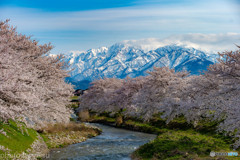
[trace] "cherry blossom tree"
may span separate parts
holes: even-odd
[[[206,119],[221,122],[218,127],[218,131],[219,131],[232,135],[236,142],[234,145],[235,149],[240,146],[240,142],[239,138],[240,132],[239,127],[240,129],[240,109],[239,111],[240,103],[240,50],[234,51],[227,51],[219,54],[220,58],[218,60],[219,62],[210,66],[208,70],[204,75],[196,76],[192,76],[188,78],[188,82],[185,89],[182,93],[182,97],[181,106],[178,114],[182,114],[186,117],[189,122],[198,122],[199,120]]]
[[[151,119],[153,115],[159,113],[163,113],[162,117],[164,118],[169,117],[167,118],[171,119],[170,117],[174,118],[177,115],[173,112],[174,108],[178,107],[181,96],[180,92],[185,83],[185,79],[189,73],[185,72],[176,72],[172,69],[170,69],[167,67],[163,67],[161,68],[154,68],[154,71],[151,72],[147,72],[151,75],[146,77],[145,82],[143,85],[142,89],[136,94],[135,95],[133,103],[136,108],[137,112],[135,113],[139,113],[141,114],[137,116],[141,116],[146,120],[147,120]]]
[[[80,101],[81,101],[79,110],[83,110],[88,109],[95,111],[99,113],[106,112],[115,112],[119,111],[119,107],[117,105],[115,101],[116,97],[115,99],[116,93],[115,95],[116,90],[120,89],[121,88],[123,84],[123,80],[114,78],[106,78],[104,79],[96,80],[87,92],[85,92]]]
[[[179,97],[178,93],[183,85],[184,79],[189,73],[183,72],[176,72],[166,67],[162,68],[154,68],[154,71],[148,73],[151,75],[145,77],[131,78],[127,78],[123,80],[119,79],[111,78],[101,79],[94,82],[92,87],[82,96],[80,105],[80,109],[90,109],[99,113],[106,112],[111,112],[115,113],[124,110],[124,115],[127,116],[143,117],[145,120],[149,120],[155,113],[163,112],[170,115],[170,108],[175,106],[179,101]]]
[[[6,120],[10,118],[17,119],[27,122],[28,125],[34,125],[48,122],[68,122],[71,110],[65,106],[69,103],[69,97],[72,92],[72,86],[64,82],[64,78],[68,76],[66,71],[64,71],[65,64],[61,59],[64,57],[60,56],[52,57],[47,55],[52,48],[50,44],[39,45],[37,41],[33,40],[26,36],[16,32],[16,28],[14,28],[9,25],[8,20],[4,22],[0,22],[0,117],[2,120]]]
[[[82,98],[81,101],[80,108],[90,109],[97,112],[101,113],[105,111],[115,113],[124,110],[123,114],[126,116],[136,117],[140,117],[144,120],[148,120],[152,118],[154,114],[162,113],[162,118],[166,119],[167,123],[174,119],[175,117],[184,115],[188,122],[196,126],[200,120],[214,121],[219,123],[217,130],[218,131],[232,136],[235,141],[234,148],[238,148],[240,145],[240,93],[240,46],[238,46],[238,51],[226,51],[222,53],[219,53],[218,63],[211,65],[208,70],[204,74],[191,76],[186,72],[175,72],[174,70],[167,67],[157,68],[150,72],[148,76],[135,78],[127,78],[122,80],[113,78],[100,79],[94,82],[92,87],[88,91]]]

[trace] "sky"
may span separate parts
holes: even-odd
[[[235,44],[240,45],[240,0],[203,0],[199,1],[193,0],[60,0],[0,0],[0,20],[10,19],[10,24],[17,27],[17,31],[24,34],[32,36],[32,39],[38,40],[40,44],[51,42],[54,47],[52,54],[65,53],[71,51],[81,51],[104,46],[110,46],[115,43],[120,42],[141,46],[145,50],[153,49],[157,47],[173,43],[181,44],[193,47],[207,51],[218,51],[230,49],[236,49]]]

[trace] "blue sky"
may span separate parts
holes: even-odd
[[[73,50],[84,50],[106,46],[125,40],[133,40],[154,38],[160,41],[173,40],[175,36],[178,41],[183,41],[191,35],[189,38],[197,44],[202,44],[203,38],[207,42],[215,45],[222,44],[223,40],[227,47],[234,47],[233,43],[239,44],[240,32],[240,0],[203,0],[199,1],[193,0],[63,0],[59,1],[53,0],[0,0],[0,20],[11,18],[10,24],[17,26],[19,32],[29,35],[33,35],[33,38],[39,40],[41,44],[51,42],[55,47],[52,52],[55,53],[64,53]],[[146,41],[141,40],[141,43]]]

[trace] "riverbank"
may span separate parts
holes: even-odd
[[[68,124],[60,124],[50,125],[40,134],[43,138],[47,145],[49,149],[54,148],[64,147],[68,145],[82,142],[88,139],[96,136],[100,134],[101,132],[102,131],[98,128],[97,127],[83,124],[83,123],[72,122]]]
[[[44,130],[38,132],[35,130],[27,127],[24,123],[10,120],[6,123],[0,122],[0,160],[19,159],[23,160],[32,159],[43,159],[40,157],[46,157],[51,148],[63,147],[67,145],[82,142],[89,138],[99,135],[102,131],[98,128],[87,125],[75,123],[72,123],[68,125],[64,125],[60,124],[50,126]]]
[[[136,160],[161,159],[199,159],[203,160],[208,159],[236,159],[236,157],[215,157],[213,158],[209,156],[211,151],[220,152],[239,152],[239,150],[235,151],[231,148],[232,138],[222,134],[218,134],[214,131],[218,123],[218,122],[203,121],[198,123],[195,127],[187,123],[184,117],[180,117],[176,118],[168,124],[158,116],[156,116],[148,122],[144,122],[140,120],[131,118],[124,118],[121,124],[117,123],[117,118],[113,116],[109,116],[108,114],[103,114],[98,116],[93,114],[89,118],[88,122],[100,123],[120,128],[124,128],[130,130],[143,132],[148,133],[153,133],[158,135],[155,140],[142,146],[138,149],[132,154],[132,159]]]
[[[61,148],[52,149],[49,155],[52,159],[63,159],[90,160],[131,160],[130,154],[135,151],[138,147],[151,141],[155,139],[157,135],[138,132],[136,132],[124,129],[104,125],[97,123],[91,124],[98,127],[102,129],[102,133],[99,136],[88,139],[84,142],[71,145]]]
[[[13,159],[36,159],[37,157],[41,157],[48,153],[48,148],[46,144],[43,139],[37,131],[33,129],[27,127],[24,123],[11,120],[7,121],[9,122],[0,122],[0,159],[6,160]]]

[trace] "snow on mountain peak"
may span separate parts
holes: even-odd
[[[98,49],[91,49],[87,51],[83,52],[73,52],[69,54],[65,55],[65,60],[71,63],[69,69],[71,69],[70,75],[71,77],[67,80],[71,82],[86,81],[93,81],[93,80],[105,77],[111,77],[124,78],[127,76],[134,77],[147,75],[146,71],[149,71],[153,70],[153,66],[159,67],[168,66],[178,71],[186,69],[192,73],[190,74],[199,74],[198,70],[205,70],[209,64],[213,64],[216,60],[215,55],[208,55],[202,51],[191,48],[187,48],[183,46],[176,45],[169,45],[152,50],[146,52],[142,49],[138,47],[123,43],[117,43],[109,47],[102,47]]]

